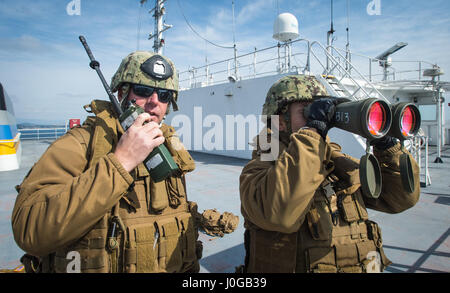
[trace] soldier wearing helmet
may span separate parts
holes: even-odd
[[[398,213],[415,205],[420,195],[418,165],[412,160],[416,185],[413,193],[403,190],[399,168],[399,158],[402,153],[400,144],[392,137],[385,137],[375,142],[374,153],[382,167],[383,190],[378,199],[367,197],[362,190],[359,178],[359,161],[341,152],[341,147],[329,141],[328,134],[338,100],[329,97],[326,88],[313,76],[288,75],[275,82],[269,90],[263,108],[263,115],[275,115],[265,129],[256,139],[256,148],[252,155],[252,160],[243,168],[240,178],[241,211],[245,220],[244,225],[246,229],[244,236],[246,253],[244,271],[249,273],[264,272],[379,272],[391,263],[384,253],[382,245],[381,230],[375,222],[369,220],[367,208],[389,213]],[[310,104],[309,116],[304,116],[304,107]],[[272,154],[270,148],[278,146],[278,153]],[[266,134],[270,139],[270,146],[266,145],[267,139],[262,139]],[[271,160],[262,157],[270,153]]]
[[[149,52],[137,51],[124,58],[111,82],[111,91],[116,92],[123,108],[133,103],[145,110],[124,133],[110,103],[102,100],[95,100],[84,108],[96,116],[89,116],[81,127],[74,128],[52,144],[18,187],[19,194],[12,215],[13,232],[17,244],[27,253],[22,259],[27,271],[48,272],[198,272],[201,253],[201,242],[197,241],[198,233],[192,214],[196,211],[196,204],[187,200],[185,174],[196,167],[188,151],[184,149],[173,128],[161,122],[170,107],[177,111],[178,79],[174,63],[164,56]],[[179,172],[160,182],[154,182],[142,162],[154,148],[164,143],[179,168]]]

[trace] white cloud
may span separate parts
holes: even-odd
[[[21,35],[23,36],[12,38],[0,38],[0,51],[13,52],[17,53],[18,52],[41,52],[44,48],[42,42],[38,39],[32,36],[28,35]]]
[[[8,2],[0,0],[0,16],[19,24],[17,28],[11,28],[0,20],[0,79],[10,95],[17,97],[18,104],[15,108],[18,116],[49,115],[62,117],[84,115],[81,106],[96,98],[107,99],[96,73],[88,67],[89,60],[77,38],[84,33],[108,82],[124,56],[137,48],[138,5],[132,6],[127,2],[108,2],[82,1],[82,16],[64,16],[66,0],[60,3],[37,1]],[[450,62],[448,55],[450,44],[448,25],[450,20],[445,11],[438,11],[434,8],[422,9],[412,17],[410,10],[393,7],[383,0],[383,16],[370,18],[365,12],[364,4],[352,7],[350,36],[352,51],[374,56],[399,41],[408,41],[408,47],[396,53],[394,60],[425,59],[440,64],[446,72],[450,72]],[[187,70],[189,66],[203,66],[207,55],[209,63],[233,57],[233,50],[219,48],[207,43],[194,34],[186,24],[178,9],[177,0],[167,2],[167,21],[175,27],[165,32],[166,44],[164,53],[174,61],[179,71]],[[254,51],[277,44],[272,38],[272,27],[276,14],[276,2],[272,0],[236,1],[236,36],[238,55]],[[220,2],[206,1],[204,7],[198,7],[199,2],[180,1],[186,17],[199,34],[211,41],[221,45],[230,46],[233,39],[232,30],[231,1]],[[290,11],[299,18],[300,36],[324,43],[326,32],[329,28],[329,9],[327,1],[302,1],[279,1],[280,12]],[[336,1],[335,27],[338,47],[345,47],[345,1]],[[153,41],[147,41],[147,34],[153,31],[153,21],[148,13],[142,13],[140,49],[152,50]],[[355,56],[355,62],[364,69],[369,63],[360,61]],[[305,62],[305,56],[297,56],[295,61],[301,64]],[[258,60],[266,58],[260,54]],[[372,64],[379,71],[378,65]],[[123,9],[117,9],[123,4]]]

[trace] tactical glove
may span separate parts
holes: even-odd
[[[398,140],[395,138],[387,135],[385,136],[381,137],[383,138],[376,139],[370,142],[371,146],[372,145],[379,150],[385,150],[397,144]]]
[[[309,106],[307,111],[305,111],[305,117],[307,121],[306,126],[315,128],[321,136],[325,139],[328,132],[331,127],[331,124],[334,118],[335,110],[338,103],[337,99],[329,98],[322,98],[315,101]]]

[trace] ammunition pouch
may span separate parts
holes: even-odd
[[[339,191],[335,192],[326,187],[330,182],[326,182],[315,194],[311,208],[306,217],[307,226],[315,247],[310,243],[305,252],[306,272],[323,272],[327,273],[334,272],[372,272],[381,271],[391,263],[385,255],[382,246],[381,230],[375,222],[368,220],[368,215],[359,188],[352,194]],[[346,191],[356,189],[347,187]]]
[[[127,231],[127,241],[124,256],[125,271],[129,273],[158,272],[171,272],[190,271],[192,266],[198,266],[197,245],[195,240],[197,236],[197,232],[194,226],[194,221],[190,213],[186,213],[165,217],[154,222],[132,225],[128,226]]]
[[[117,272],[116,260],[110,252],[106,249],[107,245],[107,235],[109,214],[98,221],[91,230],[74,244],[64,248],[55,252],[52,258],[52,266],[55,273],[68,273],[73,267],[73,262],[77,260],[72,257],[70,253],[73,252],[80,254],[79,263],[80,272],[87,273],[98,273]]]
[[[255,230],[251,229],[249,237],[249,243],[248,266],[246,260],[246,271],[251,273],[255,272],[262,273],[290,273],[295,272],[296,265],[297,233],[287,234],[276,232],[261,230]]]

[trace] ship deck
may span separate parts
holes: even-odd
[[[400,214],[387,214],[369,210],[370,218],[378,223],[382,229],[385,252],[388,257],[393,263],[386,271],[391,273],[414,272],[450,272],[450,181],[450,146],[445,146],[442,153],[443,164],[432,163],[436,156],[436,149],[432,146],[429,153],[431,185],[421,189],[421,197],[416,206]],[[187,186],[189,199],[198,203],[200,213],[207,209],[215,208],[222,213],[227,211],[239,216],[240,220],[238,228],[234,232],[223,237],[213,237],[201,232],[199,238],[203,243],[203,256],[200,262],[201,266],[201,272],[224,273],[234,272],[236,266],[243,264],[245,253],[243,241],[243,219],[240,213],[239,184],[239,175],[248,160],[207,154],[196,152],[191,152],[196,164],[196,169],[187,176]],[[19,259],[24,253],[15,243],[11,229],[11,215],[16,196],[15,185],[20,184],[27,172],[47,148],[52,141],[21,141],[23,146],[21,168],[13,171],[0,172],[0,269],[11,269],[20,265]]]

